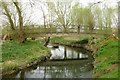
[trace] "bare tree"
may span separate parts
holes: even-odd
[[[48,6],[56,15],[56,23],[57,21],[58,25],[61,25],[64,30],[64,32],[67,32],[68,26],[69,26],[71,21],[70,20],[71,8],[72,4],[71,6],[72,1],[68,2],[62,2],[58,1],[56,2],[48,2]]]
[[[1,2],[1,6],[2,8],[5,12],[2,13],[6,16],[7,16],[8,19],[11,26],[10,26],[12,30],[15,30],[14,21],[13,23],[12,17],[8,8],[8,6],[6,2],[2,1]]]
[[[7,17],[10,25],[10,27],[14,34],[19,37],[18,38],[20,39],[18,40],[20,43],[23,43],[25,41],[25,33],[24,34],[23,17],[22,17],[22,10],[21,7],[19,5],[20,5],[19,2],[16,0],[14,1],[14,0],[11,0],[10,4],[12,5],[11,7],[14,7],[15,6],[15,8],[16,8],[17,12],[16,13],[18,14],[18,18],[19,18],[18,23],[20,24],[18,26],[19,26],[19,28],[16,28],[17,25],[16,25],[16,20],[15,20],[17,17],[14,14],[12,14],[12,12],[10,10],[8,5],[8,2],[5,2],[5,1],[1,1],[1,8],[3,9],[3,13]],[[14,16],[12,17],[12,16]],[[13,18],[13,17],[15,17]],[[15,12],[14,13],[15,13]],[[19,32],[18,32],[19,31]]]
[[[22,11],[17,0],[16,1],[15,3],[13,0],[13,3],[15,6],[16,7],[19,18],[19,30],[20,34],[19,32],[20,39],[19,39],[21,44],[22,43],[25,41],[25,35],[23,23]]]

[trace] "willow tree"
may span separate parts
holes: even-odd
[[[117,21],[117,15],[116,17],[117,14],[116,9],[107,5],[104,3],[104,5],[103,3],[101,7],[101,5],[96,5],[92,8],[95,9],[93,11],[95,19],[95,26],[99,31],[103,33],[103,30],[106,34],[108,32],[109,33],[108,29],[109,30],[111,31],[112,29],[113,23],[116,27]]]
[[[91,32],[93,32],[95,25],[95,21],[94,16],[90,8],[86,7],[85,7],[83,11],[83,15],[84,13],[83,18],[84,28],[90,31]]]
[[[98,29],[103,30],[104,25],[103,22],[104,21],[103,16],[104,16],[103,13],[102,9],[98,6],[95,6],[94,11],[95,16],[94,14],[94,16],[96,20],[95,21],[97,30]]]
[[[112,22],[114,10],[113,8],[109,7],[106,6],[104,10],[104,19],[105,29],[111,29],[112,25]]]
[[[64,2],[57,1],[53,2],[48,2],[48,6],[50,10],[51,9],[56,15],[55,19],[56,17],[56,21],[57,25],[60,25],[66,34],[69,24],[70,26],[71,21],[70,20],[71,8],[72,4],[71,6],[72,2],[73,1]]]
[[[83,7],[78,3],[76,3],[72,8],[72,12],[71,16],[72,24],[76,26],[77,26],[77,31],[79,35],[80,32],[81,27],[82,29],[83,23],[83,17],[84,19],[83,14]]]

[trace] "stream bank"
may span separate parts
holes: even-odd
[[[36,64],[46,60],[47,59],[51,56],[50,51],[48,48],[44,47],[42,43],[40,41],[36,40],[37,41],[32,40],[28,40],[23,44],[19,45],[17,42],[13,41],[5,41],[2,45],[2,60],[1,64],[2,68],[2,73],[1,75],[3,76],[8,75],[19,72],[21,70],[32,66]]]
[[[76,43],[78,44],[74,44],[77,42],[83,40],[83,37],[81,40],[81,38],[77,36],[76,39],[74,36],[70,37],[72,36],[67,37],[69,36],[53,37],[51,40],[52,43],[62,44],[64,45],[76,47],[82,47],[86,49],[93,52],[92,53],[92,54],[94,58],[94,63],[93,78],[118,78],[118,73],[119,75],[118,69],[118,65],[120,62],[120,60],[118,58],[119,54],[118,56],[118,51],[119,47],[118,44],[118,40],[112,35],[110,35],[110,36],[97,38],[97,36],[95,39],[91,39],[93,38],[88,36],[84,37],[85,40],[87,37],[89,40],[90,41],[86,44],[81,44],[83,45]]]
[[[116,80],[119,78],[119,70],[118,72],[119,68],[118,70],[120,62],[120,61],[118,57],[120,56],[118,53],[120,52],[118,51],[120,47],[118,44],[119,42],[119,40],[115,38],[115,37],[111,35],[112,36],[110,36],[96,44],[96,45],[98,48],[97,53],[96,51],[95,55],[94,68],[95,66],[93,76],[95,79],[96,77],[99,78],[110,78]]]

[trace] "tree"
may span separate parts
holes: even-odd
[[[46,15],[47,11],[46,13],[47,9],[46,11],[47,7],[47,3],[45,2],[43,2],[39,0],[34,0],[33,3],[34,1],[34,6],[36,6],[42,13],[43,24],[44,28],[47,28],[47,13]]]
[[[43,14],[44,26],[46,29],[46,17],[45,12],[42,6],[41,5],[41,10]],[[45,5],[45,4],[44,3],[44,5]]]
[[[2,9],[4,9],[5,12],[2,13],[6,16],[7,16],[8,20],[9,20],[10,26],[12,30],[15,30],[14,21],[13,23],[12,17],[8,8],[7,2],[6,4],[4,1],[1,1],[1,5]]]
[[[20,5],[18,1],[17,0],[13,1],[15,0],[11,0],[11,2],[10,3],[3,1],[1,1],[1,7],[0,5],[1,9],[2,7],[3,13],[8,19],[10,26],[11,29],[13,33],[17,36],[18,36],[18,37],[19,41],[18,39],[19,43],[23,43],[25,40],[25,36],[23,23],[22,10],[19,5]],[[14,20],[12,16],[14,16],[8,7],[8,3],[9,4],[13,5],[12,8],[15,7],[16,8],[19,20],[18,23],[19,21],[19,26],[18,24],[19,28],[16,28],[16,22],[14,22]],[[14,11],[14,13],[15,13],[15,12]]]
[[[63,2],[57,1],[55,2],[48,2],[48,6],[50,10],[51,9],[56,15],[56,19],[57,25],[61,25],[63,30],[64,30],[65,34],[67,31],[68,27],[71,23],[70,19],[71,9],[71,5],[72,1],[68,2]]]
[[[108,32],[110,32],[106,30],[110,30],[111,30],[112,26],[112,25],[117,23],[116,13],[115,10],[116,12],[115,8],[113,8],[109,6],[104,3],[104,4],[101,5],[103,6],[99,5],[94,6],[93,10],[94,9],[93,11],[95,19],[95,27],[101,31],[103,32],[104,30],[106,34],[106,31]]]
[[[105,27],[106,29],[110,29],[112,26],[112,20],[113,12],[113,8],[107,7],[105,7],[104,12],[104,17]]]
[[[19,39],[20,41],[18,42],[23,43],[25,40],[25,35],[23,23],[22,11],[17,0],[16,1],[16,2],[13,1],[14,4],[17,10],[17,11],[19,18]]]
[[[96,20],[95,22],[96,24],[96,28],[102,30],[103,30],[103,13],[102,9],[98,6],[95,6],[94,11],[95,16],[94,14],[94,16]]]
[[[77,31],[79,35],[80,32],[80,28],[82,28],[83,24],[83,10],[84,8],[78,3],[77,3],[72,7],[72,11],[71,18],[72,16],[71,20],[73,25],[77,26]]]
[[[55,28],[54,27],[55,22],[54,17],[55,17],[54,14],[51,9],[48,8],[48,12],[50,12],[46,15],[48,15],[47,18],[47,26],[49,27],[50,31],[51,35],[52,33],[53,32]],[[48,5],[49,5],[49,4],[48,3]]]
[[[84,29],[89,30],[90,30],[91,33],[94,29],[95,25],[95,21],[94,16],[90,8],[86,7],[85,7],[83,11],[84,16],[83,14],[84,18],[83,16]]]
[[[90,8],[88,7],[84,7],[79,3],[77,2],[72,8],[72,13],[71,17],[72,15],[72,20],[71,20],[73,25],[77,26],[77,31],[79,35],[80,31],[80,30],[84,28],[86,30],[90,30],[92,32],[94,29],[95,23],[94,16]]]

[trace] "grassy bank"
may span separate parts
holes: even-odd
[[[95,56],[95,60],[94,64],[95,66],[94,73],[93,77],[96,77],[99,78],[97,77],[102,78],[118,78],[118,65],[120,62],[118,56],[120,56],[118,53],[119,45],[118,44],[118,40],[113,39],[115,38],[110,37],[102,41],[97,44],[98,46],[102,44],[102,45],[98,50]]]
[[[17,42],[13,41],[7,41],[2,44],[2,62],[3,74],[6,73],[10,72],[14,70],[18,70],[18,68],[27,66],[31,63],[32,63],[40,58],[40,57],[48,55],[49,51],[47,48],[42,45],[43,44],[38,41],[35,41],[29,40],[27,41],[23,44],[18,44]]]
[[[80,44],[82,44],[81,41],[81,40],[88,39],[92,36],[88,35],[84,35],[86,36],[82,35],[74,35],[76,36],[72,35],[68,35],[70,36],[65,36],[55,37],[51,38],[51,43],[56,43],[61,44],[74,46],[78,46],[79,48]]]
[[[94,35],[90,34],[92,35],[87,34],[83,34],[79,35],[81,34],[77,35],[78,34],[74,35],[62,36],[57,37],[53,37],[51,38],[51,42],[54,43],[66,44],[70,45],[71,44],[75,45],[73,44],[82,44],[81,41],[81,40],[88,39],[90,42],[93,36],[94,37],[98,40],[96,41],[98,41],[105,38],[104,34],[103,36],[99,35],[96,35],[92,34]]]
[[[93,40],[91,40],[91,36],[87,35],[88,36],[83,35],[81,38],[81,34],[80,36],[76,36],[76,39],[75,36],[68,36],[70,37],[66,36],[58,37],[53,37],[51,40],[52,43],[58,43],[68,45],[72,45],[79,44],[75,42],[80,42],[82,40],[87,38],[88,40],[89,38],[89,42],[87,46],[95,52],[94,54],[95,58],[94,65],[95,67],[93,73],[94,71],[93,76],[93,77],[98,78],[118,78],[118,63],[120,63],[119,59],[118,58],[119,54],[118,56],[118,51],[119,47],[118,44],[118,40],[114,39],[114,37],[112,36],[107,37],[103,36],[94,36],[97,38],[94,44],[90,42]]]

